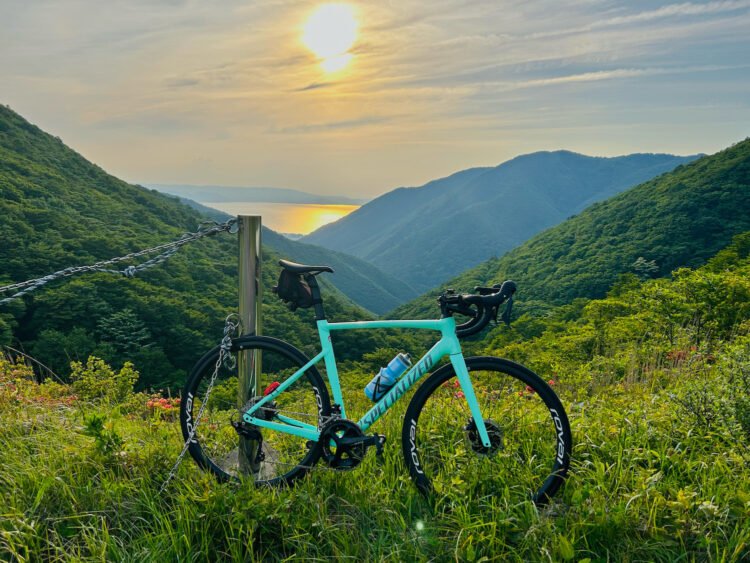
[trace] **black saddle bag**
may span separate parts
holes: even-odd
[[[272,289],[279,297],[283,301],[289,304],[291,310],[298,308],[310,308],[313,304],[312,292],[310,287],[300,274],[296,274],[282,269],[277,286]]]

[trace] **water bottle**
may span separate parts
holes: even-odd
[[[405,353],[399,353],[385,368],[381,368],[378,374],[369,382],[364,391],[366,396],[374,402],[380,400],[395,384],[411,365],[411,359],[409,355]]]

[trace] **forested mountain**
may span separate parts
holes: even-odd
[[[188,368],[203,351],[215,345],[222,332],[224,316],[237,308],[237,237],[223,234],[188,245],[164,264],[129,279],[108,274],[92,274],[53,283],[23,299],[0,306],[0,344],[14,343],[64,375],[69,359],[84,359],[93,352],[115,364],[131,358],[141,372],[143,385],[181,384]],[[64,145],[60,139],[48,135],[6,107],[0,108],[0,285],[38,277],[69,266],[88,264],[177,239],[183,232],[196,230],[204,216],[172,197],[118,180]],[[278,278],[277,254],[267,248],[264,253],[264,333],[288,339],[304,348],[315,345],[317,338],[309,311],[292,313],[268,290]],[[366,313],[331,291],[326,292],[326,310],[332,318],[365,318]],[[358,353],[388,341],[386,336],[356,339]],[[342,357],[355,346],[341,346]]]
[[[578,215],[538,235],[502,257],[489,260],[447,282],[442,286],[469,289],[478,284],[485,284],[511,278],[519,282],[519,297],[527,302],[540,301],[546,304],[564,304],[578,297],[602,297],[622,273],[633,273],[643,277],[667,276],[674,268],[699,266],[728,243],[734,235],[750,229],[750,140],[745,140],[713,155],[704,157],[602,202],[594,204]],[[440,290],[435,290],[396,310],[396,316],[434,315],[434,300]]]
[[[399,188],[369,202],[353,213],[306,236],[302,240],[363,258],[420,290],[427,290],[472,266],[494,256],[500,256],[546,228],[557,224],[588,206],[696,158],[654,154],[637,154],[613,158],[590,157],[566,151],[535,153],[517,157],[496,167],[469,169],[415,188]]]

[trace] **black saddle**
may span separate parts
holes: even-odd
[[[279,260],[279,265],[285,270],[297,274],[305,274],[309,273],[316,274],[323,272],[333,273],[334,272],[333,268],[326,266],[312,266],[300,264],[281,259],[283,260]]]

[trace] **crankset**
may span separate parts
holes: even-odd
[[[385,441],[385,436],[379,435],[365,435],[356,423],[345,419],[335,419],[326,423],[321,430],[318,443],[321,450],[321,457],[329,467],[339,470],[349,470],[358,466],[364,457],[369,446],[375,446],[379,457],[382,455],[383,445]]]

